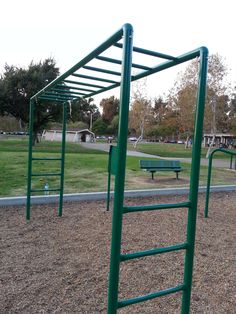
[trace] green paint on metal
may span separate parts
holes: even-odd
[[[182,304],[182,314],[188,314],[190,311],[191,289],[192,285],[192,278],[193,268],[194,252],[195,242],[196,226],[197,210],[198,194],[199,178],[200,166],[201,152],[202,136],[204,113],[206,88],[207,68],[208,50],[205,48],[200,48],[200,60],[199,81],[197,99],[195,117],[194,140],[193,144],[192,159],[191,170],[190,187],[189,200],[191,205],[188,211],[187,232],[187,242],[189,247],[186,251],[185,259],[184,278],[184,283],[187,288],[183,291]]]
[[[33,137],[33,133],[34,115],[34,101],[30,101],[29,107],[30,105],[29,124],[29,135],[28,154],[28,173],[27,192],[27,196],[26,215],[26,220],[30,220],[30,216],[31,198],[31,186],[32,182],[31,178],[32,168],[32,155]]]
[[[110,145],[109,152],[108,169],[108,176],[107,193],[107,208],[106,206],[107,211],[109,211],[110,201],[110,191],[111,179],[111,175],[116,175],[117,171],[117,166],[118,158],[117,151],[117,147]]]
[[[117,173],[120,175],[116,175],[115,180],[114,205],[113,211],[112,226],[111,254],[108,299],[108,303],[107,314],[113,314],[117,312],[118,304],[118,294],[120,262],[121,237],[122,231],[122,212],[124,196],[125,173],[128,127],[129,102],[130,98],[130,87],[131,75],[132,55],[133,29],[129,23],[123,26],[123,47],[122,74],[121,79],[120,102],[119,119],[117,153],[118,157],[117,168]]]
[[[64,174],[65,156],[65,152],[66,134],[66,130],[67,112],[67,103],[64,103],[63,106],[63,117],[62,136],[62,140],[61,159],[61,171],[60,190],[59,206],[58,211],[58,216],[62,216],[63,199],[64,185]]]
[[[147,295],[129,299],[127,300],[119,301],[118,304],[118,308],[121,308],[130,305],[142,302],[153,299],[159,297],[175,293],[180,291],[184,291],[186,289],[185,285],[180,285],[175,287],[163,290],[158,291],[153,293],[147,294]]]
[[[208,216],[209,197],[210,191],[211,176],[212,170],[212,165],[213,157],[216,152],[220,152],[225,154],[229,154],[231,158],[230,161],[230,169],[232,169],[232,157],[235,156],[236,156],[236,152],[234,151],[229,150],[222,148],[218,148],[220,149],[215,149],[212,151],[211,152],[209,156],[208,169],[207,183],[206,196],[205,204],[204,217],[207,218]]]
[[[177,251],[189,248],[187,243],[181,243],[183,244],[178,244],[171,246],[154,249],[132,253],[121,254],[120,256],[120,260],[123,261],[129,260],[137,258],[140,258],[148,256],[154,255],[171,252],[173,251]]]

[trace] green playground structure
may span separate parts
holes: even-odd
[[[228,168],[232,169],[233,157],[234,156],[236,156],[236,152],[222,148],[218,148],[213,150],[212,150],[209,156],[208,169],[207,181],[206,196],[205,204],[204,217],[207,218],[208,216],[209,199],[210,189],[211,177],[212,169],[212,165],[214,154],[217,152],[219,152],[230,155],[230,167]]]
[[[57,158],[61,163],[60,173],[53,174],[47,173],[46,176],[55,175],[60,176],[60,186],[50,190],[60,192],[58,216],[62,216],[65,148],[66,114],[68,102],[81,98],[88,98],[120,86],[120,99],[118,141],[111,158],[116,160],[116,166],[111,169],[115,182],[114,191],[110,269],[107,314],[115,314],[119,308],[181,291],[182,295],[182,313],[189,314],[190,306],[195,238],[200,161],[206,85],[208,51],[205,46],[176,57],[169,55],[133,46],[133,27],[129,24],[125,24],[122,28],[69,70],[57,78],[32,97],[30,101],[30,127],[28,179],[26,218],[30,220],[31,193],[44,191],[32,188],[32,176],[40,176],[45,174],[32,173],[32,162],[37,162],[39,158],[34,158],[32,144],[34,113],[34,107],[40,102],[56,102],[63,105],[64,110],[63,121],[63,129],[61,157]],[[178,203],[137,206],[124,206],[124,193],[126,169],[126,159],[130,94],[130,86],[132,82],[191,60],[199,57],[198,93],[196,99],[196,106],[194,136],[191,171],[190,190],[187,201]],[[144,251],[125,254],[121,254],[121,244],[123,215],[129,214],[140,211],[166,210],[172,208],[187,208],[188,212],[186,241],[177,245]],[[179,250],[185,250],[185,262],[183,282],[174,287],[169,287],[164,290],[154,292],[144,296],[135,296],[131,299],[119,300],[118,293],[120,270],[120,264],[131,259],[158,254],[166,253]],[[132,63],[134,54],[148,56],[155,62],[154,66]],[[120,55],[119,59],[111,58],[113,52]],[[47,158],[45,162],[52,163],[54,158]],[[157,65],[156,60],[165,59]],[[111,165],[115,164],[111,160]]]

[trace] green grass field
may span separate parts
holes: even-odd
[[[137,146],[136,150],[145,153],[158,156],[165,157],[187,158],[191,158],[192,152],[192,148],[189,148],[185,149],[185,145],[184,144],[180,144],[158,143],[139,143]],[[225,159],[229,158],[226,154],[216,153],[213,158],[218,158]],[[202,148],[201,151],[201,156],[202,158],[206,158],[206,153],[207,155],[208,148]],[[128,145],[128,149],[130,150],[134,150],[133,144],[129,143]]]
[[[65,171],[65,193],[73,193],[99,191],[106,191],[107,185],[107,172],[108,154],[104,152],[87,149],[78,144],[67,143],[66,148]],[[27,177],[28,149],[28,145],[27,140],[4,140],[0,139],[0,166],[1,170],[0,183],[0,197],[26,195]],[[126,184],[125,189],[161,188],[166,187],[180,187],[189,185],[190,169],[190,165],[186,163],[181,163],[183,170],[180,174],[180,180],[175,180],[175,173],[171,172],[160,172],[155,174],[155,180],[151,180],[151,175],[139,169],[139,163],[140,157],[135,157],[127,156]],[[60,147],[60,143],[56,142],[40,142],[34,149],[34,157],[59,157]],[[213,184],[222,184],[224,183],[233,184],[235,177],[234,172],[217,169],[213,169]],[[33,164],[33,173],[46,172],[56,172],[60,170],[60,166],[59,162],[34,161]],[[46,181],[49,183],[50,188],[57,188],[59,185],[58,177],[36,177],[32,179],[33,188],[43,188]],[[207,167],[201,167],[200,180],[201,186],[206,184]],[[183,145],[176,145],[179,153],[177,154],[177,150],[172,152],[174,157],[186,157],[186,153],[180,151],[184,149]],[[163,145],[157,146],[165,152],[158,154],[163,156],[168,152],[168,146],[175,148],[171,144],[166,146],[164,151]],[[153,144],[148,144],[142,150],[153,154],[150,150]]]

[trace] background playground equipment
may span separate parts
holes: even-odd
[[[204,215],[206,219],[208,216],[209,195],[210,191],[211,175],[212,169],[212,165],[213,157],[216,152],[220,152],[222,153],[229,154],[231,158],[230,159],[230,167],[228,168],[232,169],[233,157],[234,156],[236,156],[236,152],[234,151],[229,150],[222,148],[219,148],[212,150],[209,156],[208,169],[207,183],[206,196],[205,206]]]
[[[118,163],[117,156],[117,147],[110,145],[109,153],[108,166],[108,175],[107,192],[107,208],[106,206],[107,211],[109,210],[110,200],[110,193],[111,179],[111,175],[115,175],[117,171],[117,161]]]
[[[147,300],[177,292],[182,290],[182,313],[189,314],[190,306],[195,237],[200,161],[201,143],[204,111],[208,52],[206,48],[202,47],[177,57],[133,46],[133,27],[129,24],[125,24],[122,28],[76,65],[49,84],[30,99],[30,129],[29,152],[27,207],[27,220],[30,216],[30,202],[31,192],[35,190],[31,188],[32,166],[32,146],[34,107],[38,101],[50,101],[63,103],[64,112],[61,163],[61,184],[59,189],[60,193],[59,216],[62,214],[65,143],[66,115],[67,103],[80,97],[87,98],[120,86],[120,101],[118,137],[116,158],[117,164],[114,172],[115,178],[114,199],[112,227],[111,256],[108,301],[108,314],[115,314],[119,308]],[[194,140],[193,147],[190,189],[188,201],[172,204],[163,204],[140,206],[124,206],[124,192],[126,168],[126,159],[128,128],[128,120],[131,82],[191,60],[199,57],[199,82],[196,106]],[[187,242],[167,247],[134,253],[121,254],[121,243],[123,214],[142,211],[188,208],[187,231]],[[180,250],[185,250],[184,282],[175,287],[151,293],[147,295],[124,300],[118,300],[118,293],[120,270],[120,263],[132,259]],[[155,58],[166,59],[163,63],[151,67],[131,62],[133,54],[140,54]],[[121,52],[119,59],[110,58],[110,50],[115,50]],[[115,71],[103,65],[111,64],[120,70]],[[89,75],[90,72],[103,73],[98,77]],[[139,70],[141,72],[132,74],[132,69]],[[93,61],[100,63],[98,67]]]

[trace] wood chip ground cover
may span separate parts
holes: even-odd
[[[0,313],[106,313],[111,229],[111,212],[105,212],[105,201],[93,202],[65,203],[63,218],[56,217],[56,205],[32,206],[32,218],[29,224],[25,222],[24,207],[1,207],[0,212],[1,261],[0,274]],[[236,313],[236,192],[216,193],[210,195],[209,219],[204,219],[203,214],[205,195],[201,194],[199,198],[194,274],[191,307],[191,313]],[[175,244],[184,241],[186,229],[186,209],[177,209],[165,211],[127,214],[124,218],[122,245],[123,252],[135,251]],[[128,298],[174,286],[182,282],[184,259],[184,252],[175,252],[130,261],[121,264],[120,291],[120,298]],[[180,313],[181,301],[181,292],[121,309],[118,313]],[[141,199],[128,199],[125,203],[132,205],[186,201],[186,196],[161,197]]]

